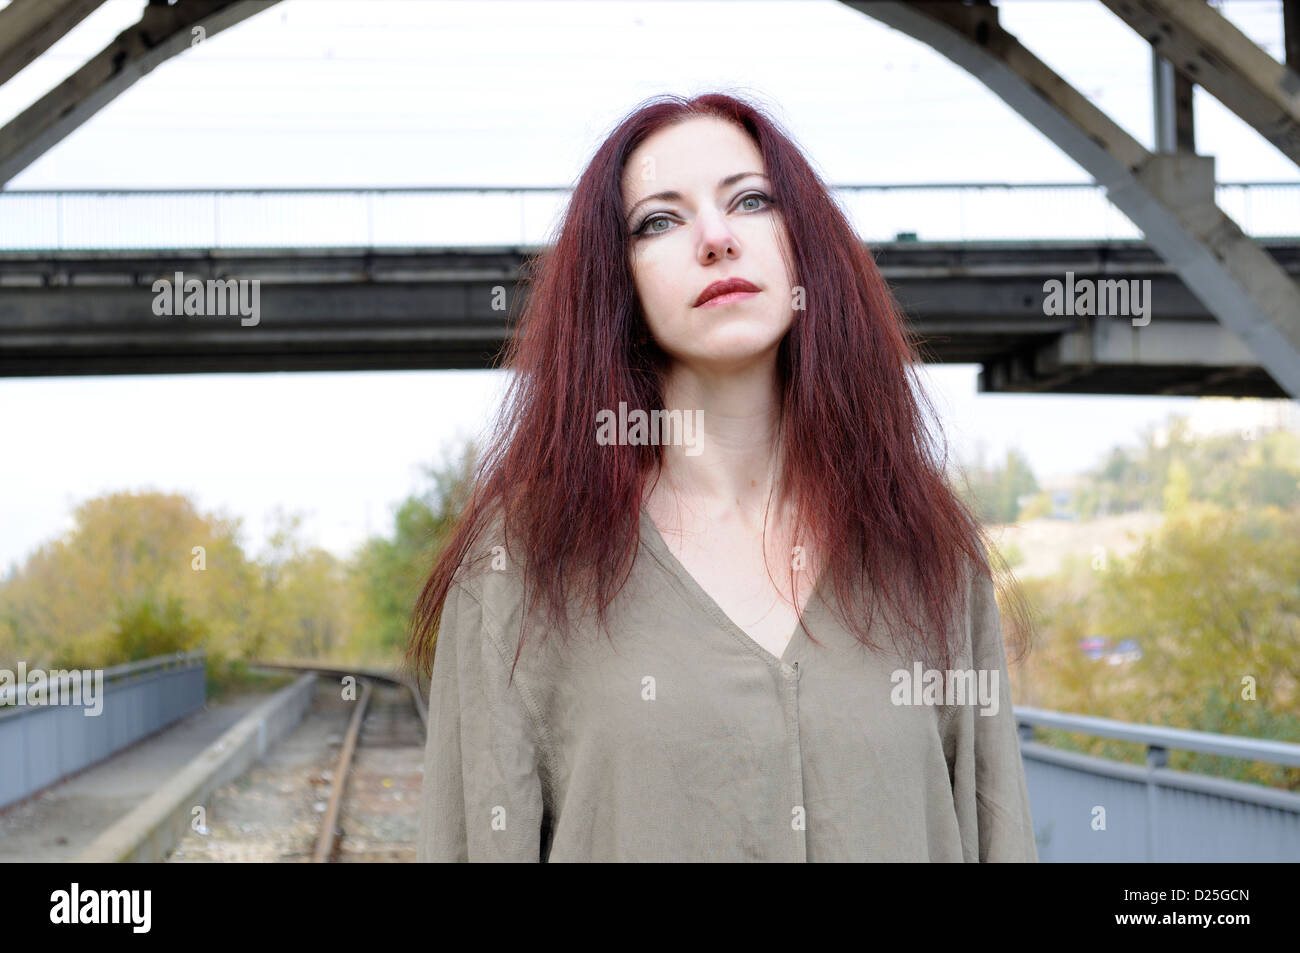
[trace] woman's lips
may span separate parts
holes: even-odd
[[[730,303],[741,301],[752,297],[759,293],[755,291],[741,291],[723,294],[709,299],[697,307],[706,308],[724,305]]]
[[[731,295],[739,293],[758,293],[761,289],[748,280],[738,276],[733,276],[710,283],[698,297],[695,303],[696,307],[702,306],[712,299],[726,295]]]

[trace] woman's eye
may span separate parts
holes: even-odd
[[[652,227],[655,223],[660,221],[671,224],[671,220],[669,216],[661,213],[649,216],[645,219],[633,234],[637,236],[645,234],[657,234],[665,232],[668,228],[660,229]],[[757,207],[750,207],[742,210],[747,211],[758,211],[764,207],[772,204],[772,200],[764,194],[759,192],[752,192],[740,198],[736,204],[739,209],[745,202],[754,201],[760,203]]]

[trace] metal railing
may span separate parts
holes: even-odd
[[[200,651],[161,656],[123,664],[100,670],[56,669],[61,673],[58,681],[59,693],[65,697],[71,692],[77,675],[84,671],[98,672],[105,686],[124,684],[128,678],[176,667],[190,667],[205,660],[207,653]],[[0,714],[5,714],[10,706],[25,707],[28,687],[26,678],[18,677],[14,686],[0,689]]]
[[[56,684],[61,692],[72,687],[72,676],[62,669],[42,696],[29,698],[25,679],[5,692],[0,714],[0,807],[19,801],[46,787],[105,758],[202,707],[206,700],[206,652],[201,651],[161,656],[92,672],[99,713],[89,712],[83,691],[75,705],[68,702],[69,695],[50,696],[47,691]]]
[[[1129,723],[1094,717],[1017,707],[1015,712],[1041,861],[1169,862],[1174,861],[1300,861],[1300,793],[1165,768],[1169,750],[1178,750],[1290,766],[1300,766],[1300,744]],[[1032,740],[1034,726],[1146,745],[1146,767],[1064,751]]]
[[[427,188],[169,189],[147,190],[0,190],[0,250],[14,251],[201,248],[541,246],[552,242],[572,190],[557,186],[449,187]],[[864,241],[1086,240],[1141,239],[1141,232],[1107,199],[1104,187],[1088,183],[976,183],[837,185],[831,191]],[[1288,238],[1300,235],[1300,182],[1222,182],[1215,187],[1218,203],[1247,233],[1262,238]]]

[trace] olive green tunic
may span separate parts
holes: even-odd
[[[568,644],[531,626],[512,684],[506,684],[522,624],[520,577],[516,570],[483,568],[452,587],[444,607],[432,675],[417,857],[418,861],[1038,861],[1009,688],[997,603],[987,573],[973,573],[968,642],[953,668],[998,670],[998,713],[989,716],[973,698],[965,704],[900,704],[897,671],[914,672],[914,660],[894,656],[887,634],[872,634],[884,653],[868,651],[838,622],[826,602],[833,587],[818,585],[803,615],[818,644],[798,628],[781,658],[774,657],[735,625],[674,556],[643,507],[640,516],[640,548],[627,583],[609,609],[612,643],[589,622],[575,626]],[[502,541],[485,534],[484,550]]]

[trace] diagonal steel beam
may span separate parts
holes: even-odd
[[[0,86],[6,82],[47,50],[102,4],[105,0],[14,0],[11,4],[0,12]]]
[[[1108,198],[1142,230],[1150,243],[1222,324],[1240,337],[1283,389],[1293,396],[1300,395],[1300,286],[1215,204],[1212,157],[1152,154],[999,26],[997,8],[988,5],[970,6],[920,0],[908,3],[890,0],[840,0],[847,5],[925,43],[974,75],[1083,167],[1107,190]]]
[[[1293,161],[1300,165],[1300,75],[1271,57],[1206,2],[1181,0],[1100,0],[1112,12],[1150,42],[1154,50],[1223,103]]]
[[[87,63],[0,130],[0,187],[11,179],[160,63],[195,44],[273,5],[279,0],[179,0],[173,5],[152,3],[144,9],[140,21],[125,31]]]

